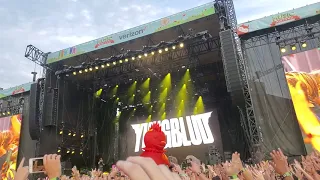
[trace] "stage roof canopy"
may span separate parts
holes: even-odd
[[[320,2],[313,4],[309,5],[295,9],[276,14],[269,16],[268,16],[255,20],[239,24],[237,30],[238,36],[243,35],[252,32],[277,26],[289,23],[295,21],[318,15],[320,14]]]
[[[113,34],[65,49],[48,54],[47,64],[53,63],[70,58],[69,65],[75,63],[70,59],[79,58],[75,56],[83,54],[88,54],[89,57],[93,59],[98,58],[105,58],[112,55],[115,55],[114,51],[118,51],[120,55],[122,49],[128,50],[141,49],[142,46],[159,43],[159,42],[171,40],[187,32],[190,28],[197,32],[204,30],[208,30],[213,36],[218,35],[219,29],[219,23],[218,18],[211,18],[215,13],[214,2],[212,2],[207,4],[163,18],[146,24]],[[198,26],[201,22],[201,27]],[[213,21],[206,20],[208,19],[213,20]],[[135,40],[134,44],[132,40]],[[116,46],[120,44],[122,46]]]

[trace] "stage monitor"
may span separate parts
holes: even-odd
[[[158,122],[166,136],[167,141],[166,150],[166,155],[175,157],[181,162],[186,156],[191,155],[195,156],[204,162],[208,163],[208,159],[211,154],[210,149],[214,147],[221,151],[222,147],[221,142],[220,128],[219,126],[217,113],[215,110],[204,113],[193,115],[189,115],[181,117],[170,118],[159,121],[148,122],[140,121],[131,123],[129,129],[127,133],[128,153],[129,156],[137,155],[141,154],[142,151],[145,146],[143,140],[145,134],[153,123]],[[216,156],[218,154],[213,154]]]
[[[13,177],[13,171],[11,170],[16,170],[17,166],[18,149],[19,147],[21,126],[22,116],[23,115],[19,114],[18,115],[14,115],[0,118],[0,138],[1,142],[0,153],[0,163],[2,167],[1,172],[1,178],[2,180],[6,180],[10,177]]]
[[[294,106],[296,114],[306,145],[307,150],[308,152],[312,151],[310,144],[312,140],[313,146],[320,148],[320,130],[320,65],[320,49],[313,49],[308,51],[288,55],[282,57],[282,63],[284,67],[286,78],[290,91],[291,96]]]

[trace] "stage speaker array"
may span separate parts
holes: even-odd
[[[39,84],[37,83],[33,83],[30,88],[29,107],[29,133],[31,137],[32,140],[38,140],[40,136],[40,132],[39,115],[38,111],[39,109],[39,90],[40,92]]]
[[[226,30],[219,33],[221,45],[221,51],[224,70],[226,81],[227,89],[230,94],[232,99],[232,103],[237,106],[242,106],[244,102],[244,100],[241,81],[240,76],[240,72],[237,59],[237,55],[235,47],[235,41],[232,30]]]
[[[58,90],[56,87],[46,94],[45,115],[44,120],[44,126],[56,126],[57,124],[57,114],[58,96]]]

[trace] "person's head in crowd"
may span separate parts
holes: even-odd
[[[204,166],[199,159],[192,155],[188,155],[183,162],[188,162],[192,165],[185,170],[182,170],[177,164],[177,171],[170,171],[168,167],[164,165],[157,165],[155,161],[150,158],[135,156],[137,157],[130,157],[125,161],[118,161],[116,165],[117,168],[113,167],[109,174],[93,169],[90,176],[80,174],[75,166],[72,170],[73,172],[71,178],[61,174],[61,165],[60,156],[55,154],[47,155],[44,156],[44,160],[45,174],[48,176],[47,179],[52,180],[57,180],[61,177],[61,180],[109,180],[113,179],[120,180],[151,180],[149,179],[170,180],[224,180],[233,179],[240,180],[273,180],[277,179],[292,180],[295,178],[301,179],[316,180],[320,179],[319,170],[320,172],[320,153],[316,151],[306,157],[302,157],[302,162],[294,161],[294,164],[288,165],[287,158],[280,149],[274,150],[270,153],[272,161],[263,161],[257,164],[245,166],[241,163],[240,154],[236,152],[232,154],[232,158],[230,162],[219,164],[213,166],[207,165],[207,168],[200,166]],[[23,167],[24,157],[15,174],[14,180],[27,180],[28,174],[29,174],[28,167]],[[170,157],[171,162],[177,162],[177,158]]]
[[[184,159],[189,160],[200,166],[201,165],[201,161],[199,159],[192,155],[189,155]]]
[[[178,159],[176,157],[172,156],[168,156],[169,162],[175,164],[179,164],[178,161]]]

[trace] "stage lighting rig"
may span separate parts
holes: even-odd
[[[127,52],[115,56],[111,56],[110,58],[99,59],[89,64],[83,64],[79,66],[70,67],[59,71],[56,71],[55,75],[66,74],[73,73],[73,75],[81,74],[83,72],[92,71],[94,67],[98,71],[99,67],[104,68],[105,66],[109,67],[112,63],[114,66],[123,64],[123,62],[128,62],[130,58],[133,61],[137,59],[135,58],[142,59],[146,58],[150,55],[155,55],[155,52],[165,54],[171,51],[169,50],[174,50],[179,49],[176,47],[183,48],[184,48],[185,44],[185,43],[192,42],[194,43],[200,41],[207,40],[213,37],[207,32],[209,31],[203,31],[198,33],[194,35],[190,35],[180,36],[176,39],[172,41],[165,42],[163,41],[156,45],[150,46],[143,46],[143,50],[138,50],[132,51],[128,50]]]
[[[305,40],[304,40],[300,42],[302,48],[306,48],[307,46],[307,44]]]
[[[291,50],[294,51],[298,50],[297,49],[296,44],[292,44],[291,46]]]
[[[61,147],[58,147],[57,149],[57,153],[60,154],[62,150],[61,151]]]

